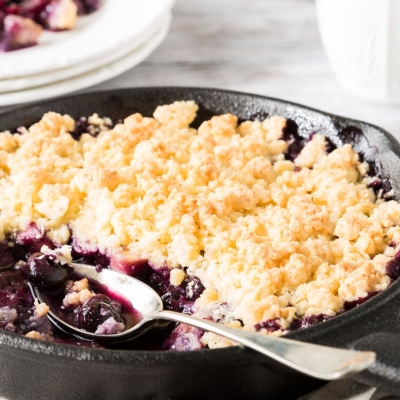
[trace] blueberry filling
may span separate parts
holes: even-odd
[[[281,329],[281,324],[279,323],[279,319],[271,319],[258,324],[256,324],[255,327],[256,331],[260,331],[261,329],[265,329],[269,332],[273,332],[278,330]]]
[[[81,15],[86,15],[96,11],[100,8],[101,4],[101,0],[74,0],[76,4],[78,7],[78,14]]]
[[[79,140],[83,133],[89,134],[94,137],[98,136],[98,134],[102,131],[99,126],[89,122],[89,119],[85,117],[81,117],[75,121],[75,126],[74,130],[70,134],[75,140]],[[114,124],[109,118],[104,117],[102,121],[105,121],[104,126],[109,129],[115,128],[113,127],[121,121],[119,120]]]
[[[24,231],[17,235],[16,239],[16,243],[24,246],[28,248],[31,253],[39,252],[43,246],[46,246],[53,250],[55,247],[54,243],[41,231],[39,229],[35,223],[31,223]]]
[[[378,152],[377,148],[370,145],[367,138],[359,128],[354,126],[348,126],[339,131],[338,136],[343,144],[351,144],[353,149],[358,153],[361,161],[368,163],[369,167],[368,175],[373,178],[372,182],[367,186],[372,189],[378,197],[381,190],[384,197],[392,191],[392,186],[389,179],[385,176],[381,177],[381,166],[378,157]]]
[[[74,309],[62,306],[62,290],[69,279],[77,279],[70,266],[60,264],[53,255],[46,255],[34,251],[43,246],[53,249],[57,247],[34,224],[30,224],[25,231],[17,236],[18,244],[10,241],[11,246],[5,243],[0,243],[7,258],[7,267],[12,267],[16,260],[28,258],[21,269],[8,271],[0,276],[0,288],[17,287],[22,297],[18,306],[19,313],[25,315],[24,320],[35,317],[33,300],[26,284],[28,279],[48,295],[46,301],[53,309],[59,310],[59,315],[67,321],[82,329],[101,334],[118,333],[121,329],[119,324],[123,323],[127,314],[122,302],[115,301],[105,288],[95,287],[94,290],[99,293]],[[163,299],[165,308],[181,312],[192,313],[194,303],[204,291],[204,287],[199,279],[194,276],[187,276],[179,286],[175,287],[170,282],[170,269],[152,270],[146,262],[146,268],[142,268],[143,274],[137,277],[155,289]],[[170,324],[158,329],[152,334],[153,338],[152,349],[168,349],[175,350],[189,348],[190,342],[193,349],[201,348],[200,339],[203,333],[201,330],[183,329],[179,325],[174,330],[174,324]],[[96,249],[90,250],[82,248],[72,239],[73,255],[75,259],[102,268],[108,267],[110,263],[109,258],[101,253]],[[52,333],[46,335],[56,342],[82,345],[82,343],[73,339],[67,339],[49,325],[45,331]],[[8,307],[16,304],[16,295],[5,290],[0,295],[0,306],[2,297]],[[2,326],[6,330],[9,319],[5,314]],[[35,326],[25,324],[19,333],[27,333],[27,327]],[[179,345],[171,345],[173,338],[178,338]],[[134,318],[138,322],[136,315],[130,322],[130,327]]]
[[[289,331],[293,331],[310,327],[322,322],[326,321],[332,317],[325,314],[317,314],[319,315],[304,316],[303,318],[295,319],[291,324],[289,327]]]
[[[337,313],[337,314],[333,316],[329,316],[325,314],[320,314],[308,316],[305,316],[301,318],[297,318],[293,320],[288,329],[290,331],[294,331],[311,327],[320,323],[328,320],[344,313],[345,312],[357,307],[364,303],[368,300],[377,295],[381,291],[374,291],[365,296],[352,301],[345,301],[342,310]]]
[[[71,338],[66,338],[52,326],[47,318],[46,312],[40,311],[40,305],[35,304],[27,282],[29,281],[37,286],[46,296],[51,307],[55,307],[66,318],[67,322],[74,324],[79,328],[98,334],[113,334],[122,332],[126,327],[124,318],[126,317],[130,327],[140,321],[140,315],[119,296],[108,293],[101,293],[101,285],[92,284],[97,293],[87,291],[91,296],[77,307],[68,309],[62,306],[63,290],[67,288],[66,283],[71,283],[71,279],[80,279],[73,274],[73,268],[65,264],[58,262],[53,254],[28,253],[29,257],[25,263],[19,262],[15,264],[15,259],[9,249],[14,248],[3,241],[0,245],[2,251],[0,255],[6,267],[10,269],[0,274],[0,328],[17,333],[26,334],[31,337],[63,343],[87,346],[99,347],[95,344],[90,344]],[[37,240],[41,242],[42,238],[38,236]],[[33,243],[29,244],[34,247]]]
[[[298,156],[306,144],[311,138],[305,138],[300,136],[298,132],[298,125],[294,121],[289,119],[286,123],[286,128],[285,126],[283,134],[283,138],[288,144],[288,148],[285,157],[287,160],[294,161]]]
[[[393,281],[397,280],[400,276],[400,256],[399,252],[397,252],[392,260],[389,261],[386,266],[386,273]]]
[[[101,0],[73,0],[66,2],[59,0],[0,0],[0,51],[6,52],[20,49],[36,45],[43,28],[54,31],[64,30],[72,27],[75,22],[66,24],[65,20],[71,17],[71,9],[74,14],[83,15],[89,14],[99,9],[101,5]]]
[[[99,271],[103,268],[109,267],[110,263],[110,259],[106,254],[102,254],[97,248],[92,249],[84,249],[77,243],[75,239],[73,239],[71,245],[72,243],[72,256],[74,261],[95,266],[97,271]]]
[[[7,243],[0,243],[0,270],[2,270],[10,268],[14,265],[15,261],[16,261]]]
[[[72,323],[79,328],[95,333],[104,334],[122,332],[125,328],[124,322],[120,314],[122,308],[120,303],[111,299],[107,296],[99,293],[89,298],[82,304],[65,314],[68,316],[68,322]],[[29,281],[39,288],[39,290],[50,295],[49,299],[60,293],[66,283],[72,276],[73,272],[73,268],[66,264],[62,264],[56,261],[54,255],[47,255],[40,253],[34,253],[28,259],[23,269]],[[56,301],[50,301],[52,307]],[[65,308],[59,305],[59,308],[65,310]],[[87,292],[91,295],[93,293]],[[54,299],[58,299],[59,296]]]
[[[27,284],[26,278],[21,270],[11,270],[0,273],[0,328],[20,334],[25,334],[33,330],[37,332],[45,339],[50,340],[52,336],[52,327],[47,317],[36,314],[32,296]]]
[[[314,134],[313,133],[307,137],[304,137],[299,134],[299,128],[295,121],[289,119],[286,121],[286,125],[283,132],[283,137],[282,139],[286,141],[288,145],[288,148],[285,154],[285,159],[293,162],[299,155],[307,143],[313,138]],[[328,154],[333,151],[336,147],[328,137],[325,137],[326,143],[326,153]]]
[[[183,324],[181,324],[176,327],[162,345],[162,349],[166,350],[175,351],[189,351],[198,350],[204,347],[201,342],[201,337],[203,336],[204,332],[200,329]]]
[[[18,15],[14,12],[10,12],[7,10],[13,11],[17,8],[10,7],[9,9],[0,10],[0,51],[6,52],[20,49],[30,47],[36,44],[42,30],[40,26],[31,19]]]
[[[367,296],[356,299],[358,300],[350,301],[346,301],[343,308],[344,311],[347,311],[356,307],[357,307],[362,304],[366,301],[370,299],[379,293],[381,292],[379,291],[376,291],[369,293]]]
[[[170,283],[170,268],[165,268],[160,270],[152,272],[148,278],[148,283],[160,296],[166,309],[180,312],[192,315],[194,302],[201,296],[205,288],[199,279],[194,276],[187,276],[179,286],[175,286]]]

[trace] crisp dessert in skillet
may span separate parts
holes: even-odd
[[[69,263],[72,259],[91,264],[96,268],[111,268],[139,278],[154,288],[161,296],[166,308],[263,334],[280,335],[324,321],[358,305],[389,286],[400,275],[400,204],[390,199],[394,192],[379,178],[374,165],[366,163],[348,144],[336,149],[321,133],[305,139],[297,135],[283,117],[273,116],[261,121],[239,122],[236,116],[228,114],[214,117],[196,129],[190,127],[198,108],[194,102],[188,101],[157,107],[152,119],[135,114],[115,124],[111,120],[95,115],[75,121],[71,117],[50,112],[30,128],[19,128],[17,133],[0,133],[0,233],[1,237],[0,260],[0,326],[5,329],[40,339],[94,346],[90,343],[78,343],[53,329],[46,318],[47,306],[34,304],[26,283],[30,280],[47,292],[61,297],[60,307],[80,323],[82,313],[89,315],[88,330],[109,333],[123,330],[124,321],[117,301],[93,290],[88,281],[74,278]],[[150,344],[147,335],[136,347],[182,350],[228,346],[229,340],[183,325],[176,327],[170,325]]]
[[[88,14],[98,9],[101,5],[101,0],[0,0],[0,51],[6,52],[36,45],[43,29],[58,31],[71,29],[75,26],[78,16]]]

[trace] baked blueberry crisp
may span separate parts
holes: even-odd
[[[0,0],[0,51],[6,52],[36,45],[43,29],[55,31],[68,30],[73,28],[77,21],[78,15],[86,15],[98,9],[101,5],[101,0]]]
[[[41,339],[80,344],[56,331],[46,320],[46,305],[35,305],[26,286],[27,279],[60,297],[59,306],[70,320],[87,330],[108,333],[124,330],[120,304],[89,287],[91,282],[74,278],[69,263],[73,260],[91,264],[95,269],[111,268],[136,277],[154,288],[160,295],[166,308],[239,328],[277,336],[320,323],[357,306],[389,286],[400,274],[400,204],[390,198],[394,195],[388,183],[379,178],[375,167],[361,149],[358,154],[348,143],[336,149],[322,134],[313,134],[306,139],[299,136],[290,121],[278,116],[239,123],[236,116],[228,114],[214,117],[196,129],[190,127],[198,108],[194,102],[186,101],[158,107],[152,119],[136,113],[117,123],[97,115],[75,121],[69,116],[48,112],[39,122],[28,128],[19,128],[17,133],[0,133],[0,187],[4,195],[0,199],[0,323],[2,328]],[[230,346],[230,340],[183,325],[170,325],[133,343],[131,348],[156,348],[184,350]],[[350,135],[363,134],[352,129]]]

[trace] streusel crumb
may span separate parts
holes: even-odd
[[[171,267],[171,283],[178,286],[186,275],[197,275],[206,289],[194,305],[197,315],[225,323],[243,322],[243,329],[271,333],[264,321],[275,321],[281,329],[273,335],[284,334],[294,319],[305,316],[335,315],[345,304],[386,288],[391,283],[384,266],[394,255],[400,240],[400,205],[396,202],[379,200],[368,186],[368,165],[360,162],[358,154],[348,144],[327,154],[325,137],[316,133],[293,162],[284,159],[289,144],[282,138],[286,122],[281,116],[238,124],[238,118],[229,114],[214,117],[195,130],[189,126],[196,116],[197,106],[193,101],[157,107],[153,119],[134,113],[112,129],[103,129],[106,125],[95,116],[91,119],[103,128],[97,137],[87,133],[76,140],[69,134],[74,128],[74,121],[70,116],[49,113],[22,135],[0,134],[0,190],[8,195],[0,198],[0,232],[2,236],[22,231],[33,221],[61,246],[70,240],[70,233],[82,249],[98,249],[114,260],[147,260],[153,268]],[[65,297],[65,306],[76,306],[90,296],[90,290],[76,288]],[[202,341],[212,347],[222,345],[214,335],[205,335]]]
[[[179,286],[183,281],[186,275],[184,271],[176,268],[172,270],[170,276],[170,280],[171,284],[175,286]]]
[[[48,305],[44,303],[40,303],[36,301],[35,300],[34,306],[35,304],[35,312],[39,317],[43,317],[47,315],[49,311],[49,307]]]
[[[83,290],[75,292],[67,293],[63,300],[63,306],[66,308],[75,308],[79,306],[89,299],[95,296],[95,293],[91,291],[88,289],[83,289]]]
[[[83,278],[83,279],[74,282],[72,287],[72,291],[77,292],[84,291],[82,290],[89,289],[89,283],[87,278]]]
[[[31,331],[26,334],[25,333],[25,338],[26,337],[38,340],[45,340],[45,336],[40,333],[36,331]]]

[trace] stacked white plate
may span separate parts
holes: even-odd
[[[38,46],[7,53],[0,53],[0,106],[22,103],[58,96],[88,87],[114,77],[130,69],[145,59],[160,45],[167,35],[171,20],[171,10],[175,0],[105,0],[101,9],[90,15],[78,18],[78,24],[73,30],[64,32],[45,32],[41,37]]]

